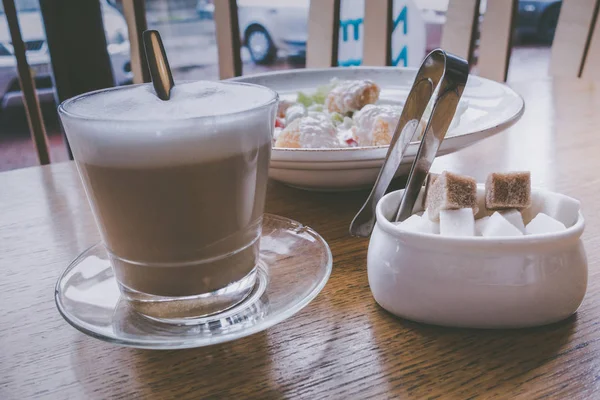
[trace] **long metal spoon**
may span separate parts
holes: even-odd
[[[170,99],[171,90],[174,86],[174,82],[168,60],[166,54],[159,32],[155,30],[147,30],[143,32],[143,39],[146,56],[152,81],[157,96],[162,100],[166,101]]]
[[[440,81],[447,80],[446,74],[453,77],[452,82],[460,75],[463,79],[462,89],[468,76],[468,63],[464,60],[438,49],[431,52],[422,63],[408,96],[385,159],[384,163],[374,186],[365,203],[353,220],[350,226],[350,234],[354,236],[367,237],[371,234],[375,223],[375,211],[377,203],[383,197],[402,161],[410,142],[415,139],[422,118],[427,105]],[[424,163],[419,157],[429,156],[434,148],[436,153],[441,141],[428,145],[422,150],[424,142],[431,141],[429,132],[436,132],[435,138],[443,138],[454,115],[458,99],[453,109],[450,105],[440,108],[439,112],[447,112],[451,114],[438,117],[447,119],[446,129],[442,131],[438,129],[444,126],[438,121],[434,125],[434,129],[430,129],[430,123],[427,124],[417,155],[412,165],[407,186],[412,188],[415,183],[411,183],[411,178],[416,175],[420,180],[420,174],[425,170],[427,175],[431,162],[415,170],[415,165],[420,165]],[[436,102],[429,122],[431,122],[438,107]],[[448,90],[440,91],[439,98],[445,97]],[[442,89],[448,89],[448,80],[446,84],[442,84]],[[405,207],[416,202],[416,196]],[[458,100],[462,93],[461,88]]]

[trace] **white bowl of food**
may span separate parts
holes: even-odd
[[[368,187],[374,183],[387,153],[389,141],[417,71],[411,68],[385,67],[349,67],[343,68],[309,69],[281,71],[237,78],[233,80],[266,86],[278,92],[283,105],[277,121],[278,127],[271,158],[270,177],[289,185],[312,190],[350,190]],[[452,124],[439,150],[438,155],[448,154],[468,146],[508,128],[520,118],[524,109],[524,100],[506,85],[475,76],[470,76]],[[419,142],[412,142],[408,148],[397,176],[407,174],[418,149]],[[328,97],[336,88],[339,93],[335,94],[327,104]],[[287,110],[295,111],[286,116],[285,107],[295,105]],[[299,135],[291,135],[286,131],[298,131]],[[300,127],[300,122],[293,122],[299,118],[304,119]],[[343,85],[347,85],[346,90],[339,90]],[[373,84],[379,88],[378,92],[374,89]]]
[[[575,313],[583,300],[587,287],[588,271],[586,254],[580,238],[584,230],[584,217],[578,210],[564,218],[565,229],[552,233],[542,233],[511,237],[449,237],[438,234],[409,231],[390,221],[404,191],[397,191],[387,195],[378,203],[376,211],[377,222],[371,237],[368,252],[368,276],[370,288],[377,303],[390,312],[400,317],[424,323],[444,326],[478,328],[517,328],[537,326],[560,321]],[[534,188],[531,193],[534,202],[527,218],[531,218],[538,212],[544,212],[544,205],[567,199],[564,195]]]

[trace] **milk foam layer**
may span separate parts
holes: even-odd
[[[76,160],[96,165],[113,166],[150,167],[191,163],[218,159],[253,150],[271,141],[276,108],[276,94],[269,89],[252,85],[201,81],[190,83],[176,84],[169,101],[162,101],[155,95],[151,84],[138,85],[103,91],[81,96],[65,102],[61,107],[61,118]]]
[[[100,119],[104,120],[143,121],[150,119],[157,120],[175,120],[228,114],[245,111],[267,103],[273,99],[273,92],[264,88],[252,85],[234,84],[227,84],[218,82],[199,81],[177,84],[172,90],[170,100],[166,101],[160,100],[156,95],[151,84],[129,86],[117,89],[86,95],[73,99],[65,108],[67,112],[85,118]]]

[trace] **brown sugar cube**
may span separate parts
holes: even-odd
[[[436,181],[439,178],[440,174],[433,173],[429,173],[424,183],[424,185],[428,187],[428,188],[432,186]]]
[[[475,179],[470,177],[451,173],[445,170],[443,173],[436,177],[427,194],[426,201],[426,207],[428,211],[429,218],[433,221],[439,221],[440,210],[455,210],[465,208],[471,208],[474,214],[478,213],[477,196],[477,184]]]
[[[485,198],[486,208],[490,210],[517,209],[521,210],[527,207],[531,204],[531,183],[530,172],[495,173],[491,173],[488,177],[485,186],[486,191]]]
[[[429,173],[426,178],[424,182],[423,186],[419,195],[420,199],[418,204],[421,204],[424,210],[426,207],[426,202],[428,193],[430,189],[433,184],[437,179],[439,176],[439,174],[433,173]]]

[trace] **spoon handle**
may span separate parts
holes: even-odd
[[[143,39],[146,56],[152,81],[156,94],[161,100],[165,101],[169,100],[171,91],[174,86],[174,82],[169,64],[163,44],[159,32],[155,30],[147,30],[143,32]]]

